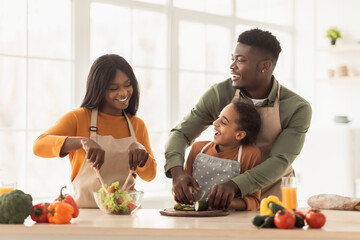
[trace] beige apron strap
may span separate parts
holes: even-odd
[[[240,97],[240,89],[236,89],[234,97],[236,99]]]
[[[280,92],[280,85],[281,87],[280,83],[278,83],[278,87],[277,94],[274,104],[274,108],[275,107],[279,108],[279,104]]]
[[[237,159],[240,164],[241,162],[241,157],[242,153],[243,145],[241,144],[238,151],[238,159]]]
[[[130,121],[125,111],[123,111],[123,114],[125,117],[126,118],[130,133],[131,136],[136,138],[136,136],[134,130]]]
[[[242,153],[243,145],[241,144],[238,151],[238,156],[237,160],[240,164],[241,160],[241,157]],[[205,146],[204,146],[200,152],[201,153],[203,153],[205,150],[212,142],[207,143]]]
[[[90,132],[90,138],[96,140],[96,137],[97,133],[96,135],[98,128],[97,130],[97,125],[98,109],[96,108],[92,110],[91,117],[91,122],[89,130]]]

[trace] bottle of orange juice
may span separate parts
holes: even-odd
[[[282,195],[282,202],[286,208],[292,210],[297,208],[297,197],[296,178],[294,177],[282,177],[281,187]]]

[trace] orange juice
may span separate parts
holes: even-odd
[[[297,205],[297,199],[296,188],[292,187],[283,187],[281,188],[282,192],[282,203],[284,204],[285,208],[292,210],[292,209],[296,209]]]
[[[0,195],[10,192],[14,190],[14,188],[0,188]]]

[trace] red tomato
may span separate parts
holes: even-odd
[[[131,212],[136,208],[138,207],[136,205],[132,203],[128,203],[127,206],[130,212]]]
[[[305,219],[305,214],[299,211],[295,210],[293,210],[293,213],[299,215],[304,221]]]
[[[320,228],[325,225],[326,219],[326,218],[324,214],[319,211],[321,210],[314,209],[310,209],[306,215],[305,217],[306,221],[309,226],[309,227],[314,228]]]
[[[280,210],[276,213],[274,219],[275,226],[281,229],[288,229],[293,227],[295,223],[296,219],[294,214],[292,211],[285,209],[281,209],[283,210]]]

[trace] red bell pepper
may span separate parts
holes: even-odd
[[[39,223],[47,223],[48,221],[48,212],[44,209],[44,205],[46,204],[47,208],[50,204],[48,203],[40,203],[33,206],[33,210],[31,214],[31,219],[36,222]]]
[[[77,205],[74,199],[68,194],[64,194],[63,196],[62,191],[63,189],[67,187],[65,186],[61,188],[60,193],[60,194],[56,200],[55,198],[55,201],[59,201],[64,202],[70,204],[74,209],[74,213],[73,211],[72,217],[74,218],[78,217],[79,213],[79,210]]]

